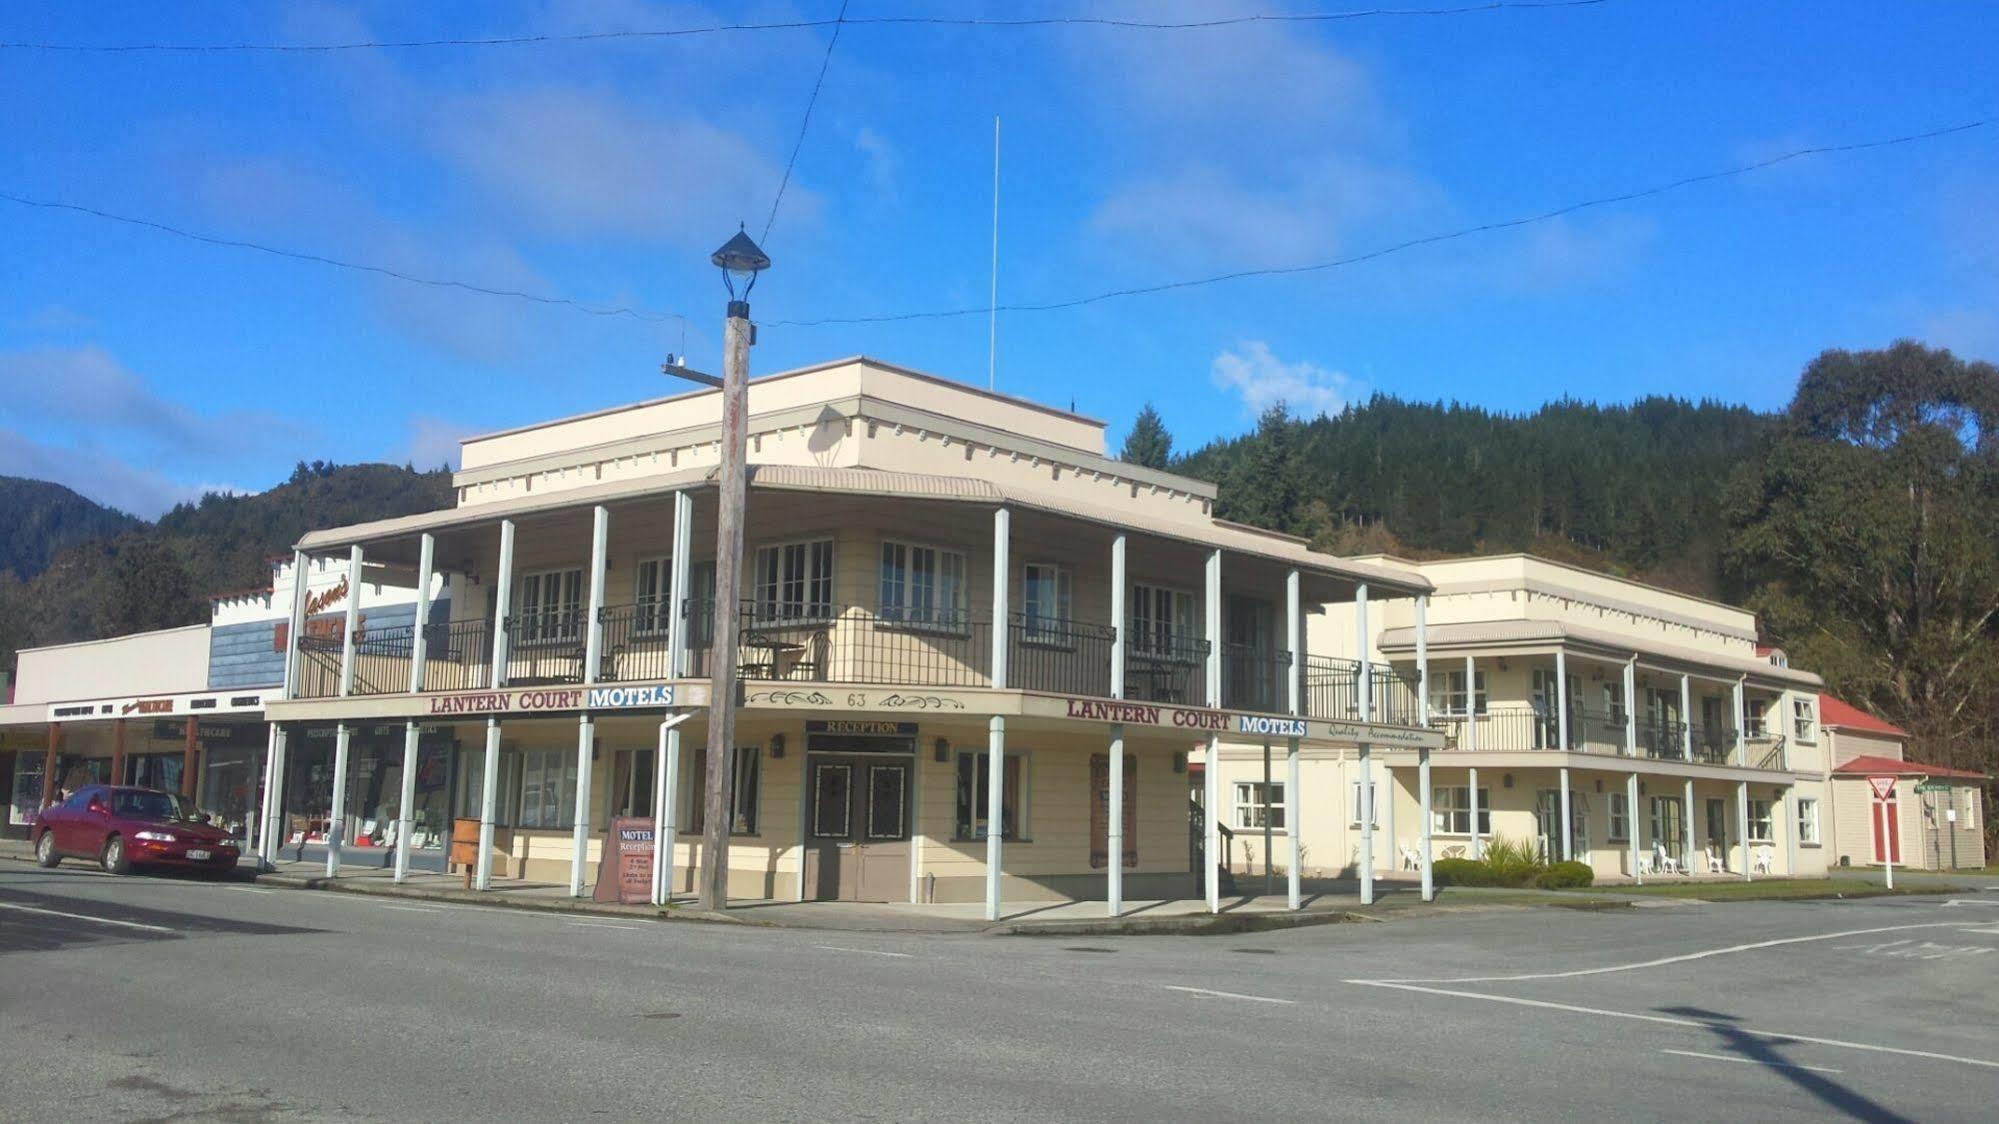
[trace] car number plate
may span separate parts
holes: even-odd
[[[191,849],[186,852],[187,856],[190,860],[206,860],[212,857],[211,851],[204,849]]]

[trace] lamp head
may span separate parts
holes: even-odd
[[[722,270],[732,305],[745,303],[759,273],[771,265],[770,259],[740,227],[738,233],[711,255],[711,262]]]

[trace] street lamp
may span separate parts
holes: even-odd
[[[759,273],[770,266],[770,259],[742,229],[711,256],[711,262],[722,270],[730,298],[726,309],[716,562],[714,628],[710,712],[706,750],[706,784],[698,902],[701,909],[719,911],[727,908],[728,852],[731,826],[740,631],[740,579],[743,567],[747,426],[746,388],[748,351],[756,338],[746,299]]]

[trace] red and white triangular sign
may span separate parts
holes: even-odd
[[[1879,800],[1888,800],[1893,794],[1896,778],[1892,776],[1869,776],[1868,780],[1873,791],[1875,798]]]

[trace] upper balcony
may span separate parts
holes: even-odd
[[[1282,641],[1289,582],[1297,582],[1301,606],[1354,595],[1357,580],[1369,580],[1377,599],[1410,592],[1283,539],[1222,525],[1128,525],[1014,505],[1001,532],[989,504],[914,492],[906,480],[883,479],[891,494],[799,494],[795,489],[760,488],[750,497],[737,674],[751,683],[925,688],[994,687],[993,660],[1003,655],[1005,688],[1084,697],[1113,697],[1113,661],[1122,658],[1123,699],[1278,714],[1290,713],[1294,679],[1302,714],[1336,721],[1362,718],[1360,664],[1313,656],[1294,667]],[[490,515],[429,529],[436,563],[464,575],[452,607],[464,618],[423,627],[421,691],[708,678],[713,673],[714,569],[705,547],[714,541],[714,492],[701,486],[688,490],[688,528],[676,534],[671,497],[654,494],[607,505],[602,609],[590,610],[592,506],[563,506],[517,515],[507,612],[496,612],[499,521]],[[410,691],[418,628],[369,626],[362,620],[354,638],[351,695]],[[316,618],[302,633],[295,698],[339,696],[344,645],[336,622]],[[1375,664],[1367,675],[1368,718],[1375,723],[1414,724],[1419,720],[1414,674]],[[421,553],[411,527],[399,526],[362,542],[369,562],[404,567]],[[675,538],[689,544],[678,620],[668,595]],[[995,613],[995,540],[1004,533],[1005,611]],[[1220,673],[1220,698],[1208,697],[1210,662]],[[1207,569],[1217,558],[1221,580],[1217,602]],[[1125,583],[1117,593],[1115,555],[1122,554]],[[1115,608],[1123,608],[1126,643],[1120,645]],[[596,629],[596,667],[586,668]],[[506,652],[495,677],[494,650]]]

